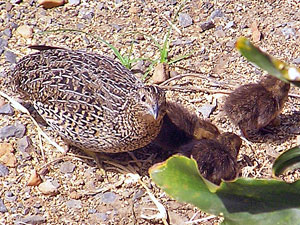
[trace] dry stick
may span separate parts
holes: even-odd
[[[207,216],[209,217],[202,218],[197,220],[185,222],[185,224],[192,224],[197,223],[197,224],[201,222],[207,221],[211,219],[216,218],[216,216]]]
[[[40,167],[38,171],[40,171],[44,168],[53,163],[60,162],[58,161],[69,159],[73,159],[71,160],[75,159],[81,161],[81,159],[79,157],[75,156],[63,156],[58,158],[57,158],[51,161],[44,164]]]
[[[116,167],[115,169],[119,169],[121,173],[122,172],[127,172],[130,176],[137,175],[138,177],[138,181],[146,190],[146,191],[150,198],[156,206],[159,213],[153,216],[149,216],[141,215],[142,218],[147,219],[161,219],[164,225],[168,225],[168,224],[167,220],[168,216],[167,212],[165,208],[155,197],[151,192],[144,182],[142,181],[140,176],[134,168],[129,169],[119,164],[113,162],[107,161],[104,162],[112,165]]]
[[[233,91],[219,90],[213,90],[204,88],[192,87],[186,87],[170,86],[165,86],[159,85],[160,88],[168,90],[173,90],[185,92],[198,91],[203,92],[214,93],[229,94]]]
[[[8,100],[15,109],[19,110],[24,113],[28,115],[33,122],[34,124],[37,128],[41,135],[51,144],[58,150],[63,153],[65,152],[65,150],[55,142],[48,137],[40,127],[33,117],[31,116],[29,112],[26,108],[16,101],[11,97],[4,93],[5,92],[0,91],[0,95]],[[42,149],[41,149],[42,151],[44,150]]]

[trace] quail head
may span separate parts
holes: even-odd
[[[66,142],[87,151],[113,153],[131,151],[146,146],[156,137],[160,130],[165,110],[165,93],[156,86],[146,86],[121,64],[108,57],[82,51],[76,51],[53,47],[41,46],[34,46],[40,51],[24,57],[17,63],[11,74],[13,85],[17,91],[33,104],[39,114]]]
[[[177,103],[172,102],[168,102],[166,108],[167,113],[163,119],[163,124],[160,132],[154,142],[164,149],[168,150],[172,150],[176,149],[194,139],[198,140],[206,138],[212,138],[216,137],[219,133],[218,128],[211,123],[207,121],[201,119],[195,114],[189,111],[183,106]]]
[[[272,76],[268,75],[262,79],[259,83],[255,84],[248,84],[241,86],[231,93],[228,97],[225,102],[224,109],[226,113],[233,123],[239,126],[243,134],[247,138],[249,138],[249,132],[256,132],[260,129],[265,127],[270,124],[275,124],[277,117],[280,113],[284,105],[287,100],[288,94],[290,88],[290,84],[284,82]]]
[[[183,152],[188,153],[197,161],[198,167],[201,175],[213,183],[219,185],[222,180],[228,181],[235,179],[238,173],[239,169],[237,163],[237,157],[242,143],[240,137],[232,133],[224,133],[213,139],[209,139],[195,140],[181,147]]]

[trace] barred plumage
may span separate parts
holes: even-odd
[[[35,108],[45,121],[65,139],[68,143],[89,151],[114,153],[119,152],[130,151],[144,146],[151,142],[157,135],[161,126],[161,121],[165,113],[165,96],[163,91],[156,87],[145,85],[121,64],[108,57],[102,56],[97,54],[45,46],[36,48],[42,51],[26,56],[18,62],[12,73],[13,87],[33,104]]]

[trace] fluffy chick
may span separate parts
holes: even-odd
[[[235,179],[238,173],[239,169],[237,162],[237,158],[242,142],[239,136],[233,133],[228,132],[221,134],[215,139],[204,139],[191,142],[181,147],[181,150],[186,153],[190,152],[190,154],[197,162],[200,173],[204,177],[213,183],[219,185],[223,179],[227,181]]]
[[[157,137],[154,141],[154,143],[159,145],[162,148],[166,150],[172,150],[177,149],[181,146],[193,140],[208,139],[215,138],[219,133],[218,128],[210,122],[200,119],[196,114],[192,113],[185,108],[179,104],[171,102],[167,104],[167,113],[164,117],[162,127]]]
[[[225,102],[224,109],[226,113],[233,123],[239,126],[243,134],[246,138],[250,138],[249,137],[248,131],[256,132],[260,129],[263,128],[272,123],[274,124],[278,124],[277,117],[280,113],[284,105],[287,100],[288,94],[290,88],[290,84],[282,81],[278,79],[273,76],[268,75],[262,79],[259,83],[255,84],[248,84],[241,86],[231,93],[228,97]]]

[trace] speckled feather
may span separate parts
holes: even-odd
[[[25,57],[18,62],[12,73],[12,78],[14,86],[25,98],[31,101],[38,112],[48,124],[62,136],[68,143],[89,151],[114,153],[119,152],[130,151],[145,146],[157,136],[161,126],[161,120],[165,112],[165,96],[162,90],[153,86],[146,86],[121,64],[108,57],[81,51],[75,51],[46,46],[45,49]],[[151,117],[155,110],[159,110],[157,118]]]

